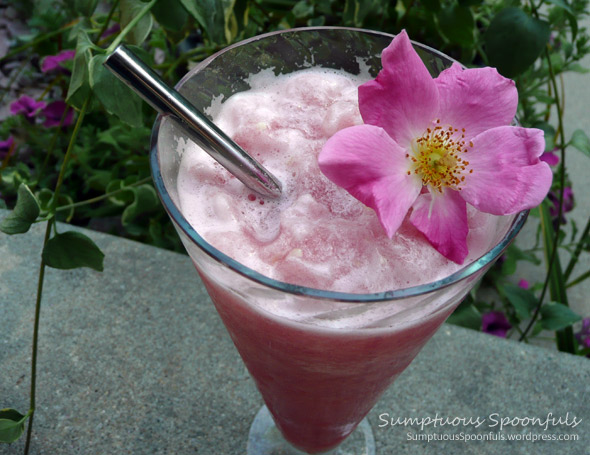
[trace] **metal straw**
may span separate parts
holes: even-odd
[[[277,179],[267,170],[232,140],[203,114],[196,109],[191,103],[178,92],[164,83],[158,75],[131,51],[123,45],[119,45],[107,58],[104,65],[160,113],[168,116],[196,143],[249,188],[264,196],[275,198],[281,196],[281,186]]]

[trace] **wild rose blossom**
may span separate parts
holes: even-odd
[[[43,107],[42,113],[45,117],[45,122],[44,120],[43,126],[47,128],[52,127],[56,127],[60,125],[60,122],[65,111],[67,110],[66,115],[62,124],[63,127],[67,127],[73,123],[73,109],[68,106],[64,101],[59,100],[51,103],[44,108]]]
[[[365,124],[343,129],[330,138],[319,155],[320,169],[328,178],[375,211],[388,236],[393,236],[410,210],[410,221],[442,255],[461,265],[467,255],[467,203],[481,211],[497,215],[512,214],[536,206],[543,200],[551,185],[552,173],[547,163],[538,160],[545,146],[542,130],[509,126],[516,112],[518,97],[514,82],[503,77],[493,68],[464,69],[456,63],[433,79],[411,44],[406,32],[402,31],[382,53],[383,68],[376,79],[360,86],[358,91],[360,112]]]
[[[75,55],[75,50],[64,50],[57,54],[52,56],[48,56],[44,58],[41,65],[41,69],[44,74],[51,71],[64,69],[61,65],[62,62],[73,59]]]
[[[46,107],[46,103],[42,101],[38,102],[32,98],[26,95],[22,95],[18,100],[13,102],[10,106],[10,110],[13,115],[17,115],[22,114],[31,119],[35,117],[40,110]]]

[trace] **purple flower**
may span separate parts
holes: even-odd
[[[574,209],[574,196],[573,191],[571,187],[565,187],[563,197],[563,213],[567,213]],[[559,215],[559,191],[549,191],[548,198],[553,204],[549,207],[550,215],[554,218]],[[566,221],[562,220],[564,222]]]
[[[75,55],[75,50],[65,50],[53,56],[48,56],[43,59],[41,67],[42,72],[45,73],[59,69],[63,69],[61,62],[73,59]]]
[[[106,30],[105,31],[101,36],[100,38],[103,39],[108,37],[120,31],[120,24],[116,23],[115,24]]]
[[[559,163],[560,159],[558,155],[554,152],[558,149],[554,149],[548,152],[544,152],[539,158],[540,160],[545,162],[551,166],[555,166]]]
[[[45,108],[46,103],[42,101],[37,102],[32,98],[26,95],[22,95],[18,100],[13,102],[10,106],[10,110],[13,115],[17,115],[22,114],[31,119],[37,114],[39,110]]]
[[[14,142],[14,138],[10,135],[8,139],[4,141],[0,141],[0,161],[2,161],[6,156],[9,152]]]
[[[582,323],[582,327],[579,332],[575,333],[575,337],[582,348],[590,348],[590,317],[588,317],[583,319]]]
[[[527,289],[529,289],[530,285],[528,281],[524,279],[520,279],[518,283],[518,286],[526,290]]]
[[[505,338],[508,330],[512,328],[512,326],[506,318],[503,312],[497,311],[491,311],[493,312],[484,313],[482,316],[482,331],[486,333]]]
[[[42,114],[45,116],[45,120],[43,126],[47,128],[59,126],[65,111],[67,110],[67,112],[63,122],[61,126],[66,127],[72,124],[73,120],[73,116],[74,112],[64,101],[54,101],[48,105],[42,110]]]

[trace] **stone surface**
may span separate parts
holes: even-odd
[[[111,236],[86,231],[106,253],[104,273],[83,269],[68,271],[47,270],[41,318],[37,403],[31,454],[244,454],[249,426],[262,402],[210,302],[188,257]],[[590,360],[444,325],[369,415],[379,455],[400,454],[590,454]],[[24,413],[28,407],[30,348],[38,268],[43,226],[36,226],[31,234],[8,237],[0,232],[0,407],[13,407]],[[477,429],[475,425],[434,427],[414,424],[385,426],[382,418],[434,418],[438,412],[439,417],[486,420]],[[578,441],[427,441],[411,439],[427,437],[458,438],[464,437],[503,437],[547,434],[577,437]],[[567,418],[570,425],[550,426],[546,432],[538,424],[498,429],[494,422],[499,418],[536,417],[545,422],[548,415]],[[22,453],[24,438],[11,445],[0,445],[0,455]],[[582,421],[573,429],[571,425],[574,417]]]

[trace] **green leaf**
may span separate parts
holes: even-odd
[[[153,25],[153,17],[149,14],[145,14],[133,28],[125,37],[126,41],[130,44],[139,45],[145,41],[151,30]],[[139,12],[145,7],[144,3],[138,0],[120,0],[119,8],[120,12],[120,18],[121,28],[124,29]]]
[[[550,27],[548,22],[527,15],[523,10],[515,7],[502,9],[493,19],[484,36],[484,42],[490,65],[496,67],[500,73],[507,77],[514,77],[520,74],[530,67],[544,50],[550,36]]]
[[[568,12],[571,14],[574,14],[573,10],[571,8],[565,1],[561,0],[545,0],[548,2],[546,3],[551,3]]]
[[[530,262],[537,265],[540,264],[540,260],[532,253],[527,251],[524,251],[519,248],[513,243],[508,248],[505,254],[505,259],[501,266],[501,270],[503,275],[511,275],[516,272],[517,262],[522,260]]]
[[[458,44],[464,47],[473,47],[474,39],[475,20],[471,8],[454,4],[451,7],[443,8],[439,15],[439,23],[441,31],[452,43]]]
[[[187,10],[184,8],[179,0],[158,0],[151,11],[157,22],[164,28],[175,31],[183,28],[187,22],[189,17]]]
[[[98,4],[98,0],[75,0],[75,11],[81,16],[91,17]]]
[[[301,0],[296,3],[292,10],[292,12],[296,19],[301,19],[313,15],[314,10],[314,6],[310,4],[305,0]]]
[[[40,209],[38,201],[26,184],[22,183],[19,187],[17,195],[17,201],[13,211],[4,218],[0,224],[0,231],[10,235],[24,233],[28,231],[33,223],[39,215]]]
[[[578,129],[573,132],[571,140],[569,144],[583,153],[590,158],[590,140],[584,131],[580,129]]]
[[[541,318],[540,322],[544,329],[555,331],[564,329],[570,326],[574,323],[582,319],[579,315],[575,313],[568,307],[556,302],[551,302],[541,307]]]
[[[24,433],[24,424],[28,416],[21,415],[17,410],[7,408],[0,410],[0,443],[12,443],[19,439],[19,437]]]
[[[534,310],[537,304],[537,299],[533,293],[516,285],[508,283],[500,287],[500,291],[508,300],[512,305],[519,319],[524,320],[531,316],[532,311]]]
[[[88,65],[92,56],[91,50],[93,45],[86,31],[82,29],[78,32],[76,50],[71,77],[66,98],[67,103],[79,109],[80,109],[90,92]]]
[[[102,252],[90,238],[83,234],[73,231],[69,231],[64,233],[56,235],[49,240],[45,246],[42,253],[42,257],[46,265],[54,268],[67,270],[82,267],[88,267],[98,271],[102,271],[104,255]]]
[[[482,324],[482,315],[477,309],[474,305],[470,304],[466,305],[461,304],[449,317],[447,320],[448,323],[459,326],[476,330],[481,330]]]
[[[564,306],[568,306],[568,296],[566,286],[558,253],[553,257],[554,261],[549,273],[549,291],[551,300],[558,302]],[[554,241],[555,235],[553,227],[553,221],[549,211],[548,202],[546,198],[539,207],[544,246],[544,251],[547,265],[549,268],[549,263],[554,246]],[[575,353],[575,342],[572,327],[567,327],[556,331],[556,340],[558,349],[564,352]]]
[[[421,0],[421,5],[428,11],[430,11],[434,13],[438,13],[441,9],[441,7],[440,0]]]
[[[185,9],[193,16],[211,41],[218,44],[222,44],[229,43],[230,27],[230,19],[232,15],[235,0],[180,0]]]
[[[112,73],[102,65],[108,56],[101,54],[93,57],[89,65],[90,73],[90,85],[96,97],[110,114],[116,115],[119,119],[133,127],[141,127],[143,124],[142,111],[142,100],[130,89]]]
[[[134,195],[134,201],[124,211],[121,218],[123,225],[127,225],[135,220],[141,215],[152,211],[159,207],[159,201],[156,193],[153,187],[148,184],[130,188]]]

